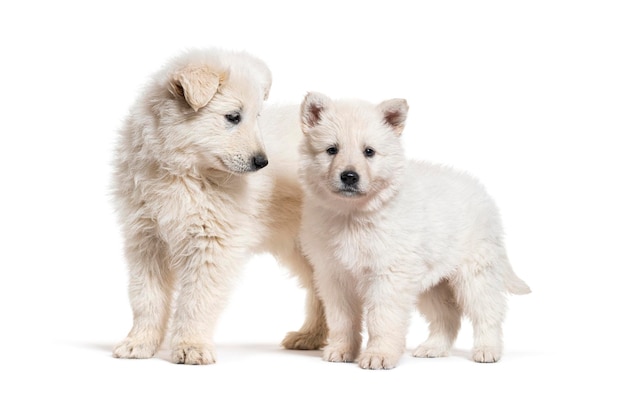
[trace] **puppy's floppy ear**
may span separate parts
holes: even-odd
[[[391,99],[382,102],[377,107],[381,112],[383,116],[383,120],[387,125],[391,126],[395,134],[399,136],[403,131],[408,111],[408,102],[404,99]]]
[[[221,82],[225,79],[225,75],[221,75],[213,71],[205,65],[187,65],[171,74],[169,90],[175,97],[184,97],[186,101],[193,110],[197,112],[201,108],[205,107],[215,94]]]
[[[331,100],[331,99],[321,93],[313,92],[309,92],[305,97],[301,105],[301,121],[303,126],[302,131],[306,134],[320,122],[323,113],[328,110],[328,106]]]

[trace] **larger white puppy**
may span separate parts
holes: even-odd
[[[471,177],[441,166],[405,160],[400,137],[408,111],[407,102],[399,98],[375,105],[358,101],[333,101],[321,94],[309,93],[301,105],[301,121],[305,138],[302,145],[300,167],[305,193],[302,232],[303,249],[313,264],[316,284],[325,308],[329,330],[329,343],[322,354],[326,361],[352,361],[360,354],[362,316],[365,312],[369,338],[367,346],[358,358],[360,367],[370,369],[393,368],[403,352],[412,309],[416,303],[430,324],[430,337],[413,352],[418,357],[436,357],[446,355],[456,338],[463,314],[469,316],[474,328],[474,344],[473,359],[478,362],[496,362],[502,355],[502,324],[505,313],[505,292],[520,294],[531,292],[526,284],[515,275],[507,259],[498,210],[481,185]]]
[[[172,358],[175,363],[208,364],[215,362],[213,339],[214,327],[242,264],[252,253],[269,252],[299,275],[303,286],[312,290],[312,276],[310,267],[300,251],[297,239],[300,217],[301,192],[297,179],[297,142],[280,136],[280,127],[267,128],[265,148],[258,123],[258,117],[271,85],[271,73],[262,61],[246,53],[211,50],[189,52],[174,59],[155,75],[132,109],[120,133],[114,167],[114,195],[125,239],[125,249],[130,275],[129,293],[133,314],[133,326],[125,340],[115,347],[114,356],[122,358],[148,358],[153,356],[161,344],[170,322]],[[300,332],[289,333],[282,344],[287,348],[313,349],[325,344],[326,328],[321,302],[310,291],[307,306],[307,318]],[[267,120],[274,125],[281,124],[268,111]]]

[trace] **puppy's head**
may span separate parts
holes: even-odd
[[[149,105],[158,122],[156,131],[161,160],[173,162],[184,168],[191,168],[217,170],[237,174],[259,170],[268,164],[257,120],[263,102],[268,96],[271,84],[271,73],[262,61],[246,53],[212,50],[208,51],[193,51],[173,60],[157,78],[157,88]]]
[[[361,101],[334,101],[319,93],[308,93],[301,105],[301,118],[302,130],[305,136],[300,150],[301,158],[300,170],[304,188],[319,202],[332,209],[369,211],[377,208],[395,194],[397,184],[402,176],[405,162],[400,136],[403,130],[409,106],[404,99],[396,99],[388,100],[376,105]]]

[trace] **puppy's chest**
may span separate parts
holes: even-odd
[[[389,246],[388,236],[374,223],[370,221],[362,221],[353,220],[343,222],[334,228],[332,232],[329,232],[331,249],[335,258],[348,270],[359,273],[365,270],[374,270],[382,268],[386,263],[384,255]]]

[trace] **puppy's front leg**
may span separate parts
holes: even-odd
[[[184,253],[179,255],[185,257],[183,261],[176,264],[180,286],[172,327],[172,358],[175,363],[196,365],[201,364],[211,364],[216,362],[213,341],[213,335],[216,322],[225,305],[232,286],[232,280],[240,269],[243,259],[216,253],[220,248],[212,245],[209,240],[196,238],[189,240]]]
[[[405,285],[403,279],[389,274],[374,276],[364,297],[365,309],[367,316],[367,322],[369,338],[367,346],[358,361],[360,367],[366,369],[390,369],[395,367],[405,348],[406,335],[409,327],[411,310],[414,304],[415,297]]]
[[[354,287],[346,286],[346,281],[342,281],[340,274],[328,272],[328,268],[320,267],[315,273],[319,295],[324,305],[329,333],[328,343],[323,350],[323,360],[331,362],[353,362],[360,351],[362,338],[361,332],[362,320],[362,308]]]
[[[144,231],[133,233],[127,229],[125,251],[129,266],[129,297],[133,313],[133,326],[127,337],[114,348],[113,356],[117,358],[151,358],[156,352],[164,337],[170,310],[170,301],[172,293],[172,275],[167,261],[166,250],[161,241],[150,230],[154,225],[148,220],[141,220],[134,223],[129,229],[140,229]]]

